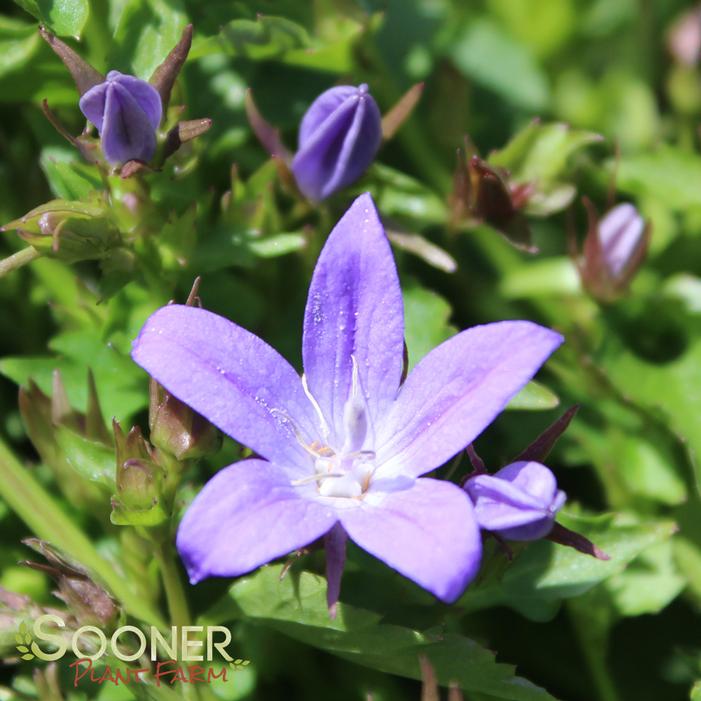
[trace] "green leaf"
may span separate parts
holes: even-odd
[[[434,667],[438,680],[445,685],[452,681],[468,692],[490,694],[499,699],[538,701],[553,698],[544,690],[515,675],[513,666],[495,662],[495,655],[468,638],[441,630],[420,631],[381,622],[380,614],[339,603],[336,619],[329,618],[326,600],[326,581],[312,573],[290,574],[281,579],[281,566],[266,566],[254,575],[240,579],[230,588],[227,596],[203,617],[202,624],[221,623],[242,617],[361,665],[416,679],[420,679],[419,656],[424,654]]]
[[[265,237],[258,239],[251,239],[248,243],[248,248],[256,255],[263,258],[272,258],[288,254],[302,249],[306,244],[306,239],[303,234],[297,233],[281,233],[274,235]]]
[[[586,147],[602,140],[601,136],[592,132],[573,129],[562,123],[543,124],[539,122],[533,121],[513,137],[503,148],[491,153],[488,159],[489,164],[504,168],[509,171],[511,180],[520,183],[534,183],[536,190],[529,200],[526,209],[527,214],[539,216],[546,216],[567,206],[574,196],[576,191],[572,185],[566,182],[570,160],[574,154]]]
[[[367,190],[372,194],[378,208],[386,217],[396,217],[403,218],[413,223],[413,226],[432,224],[444,224],[447,217],[447,210],[443,199],[421,182],[383,164],[375,163],[369,170],[367,176],[353,191],[359,194]]]
[[[540,411],[552,409],[559,405],[559,400],[558,396],[545,386],[535,381],[531,381],[510,401],[506,408],[508,410],[521,410]]]
[[[55,435],[57,442],[67,461],[83,479],[102,484],[110,490],[114,490],[115,472],[115,454],[113,449],[98,442],[92,441],[64,426],[56,427]]]
[[[519,299],[546,296],[576,295],[581,293],[580,279],[576,268],[570,258],[560,257],[550,257],[533,260],[524,260],[522,264],[508,270],[504,275],[501,281],[501,291],[504,296],[510,299]]]
[[[562,600],[580,595],[607,579],[619,573],[642,552],[652,545],[665,541],[675,530],[674,524],[666,522],[631,523],[622,517],[579,517],[561,514],[558,518],[565,526],[587,537],[611,557],[609,561],[602,561],[573,549],[542,540],[530,543],[521,550],[503,572],[487,577],[483,585],[470,587],[459,603],[470,610],[496,606],[509,606],[530,619],[538,621],[548,620],[554,616]],[[491,557],[503,563],[503,553],[496,551]]]
[[[259,15],[256,20],[240,19],[233,20],[222,27],[218,35],[212,37],[196,38],[193,43],[191,57],[196,58],[215,53],[226,53],[230,55],[243,57],[253,60],[260,60],[283,57],[287,52],[296,49],[307,49],[310,45],[310,39],[305,29],[300,25],[284,17]]]
[[[103,410],[106,416],[114,416],[121,420],[130,416],[147,405],[146,379],[144,373],[126,356],[121,354],[111,345],[98,338],[93,330],[66,332],[53,338],[49,345],[59,356],[37,356],[7,357],[0,360],[0,373],[25,387],[31,377],[46,394],[51,394],[53,369],[60,370],[72,406],[84,408],[87,402],[87,386],[85,380],[88,368],[93,369]]]
[[[43,24],[47,25],[51,31],[60,36],[71,36],[78,40],[87,21],[90,9],[88,0],[14,0],[17,4],[35,17]]]
[[[0,64],[0,77],[22,68],[28,63],[35,53],[39,45],[40,39],[35,25],[17,21],[11,18],[0,16],[0,51],[3,58]]]
[[[68,200],[79,200],[88,198],[91,193],[102,188],[102,182],[97,169],[93,166],[75,160],[74,153],[66,150],[48,147],[43,149],[40,159],[40,165],[46,176],[52,191],[57,197]]]
[[[664,202],[668,208],[679,211],[687,209],[698,209],[699,205],[698,191],[701,186],[701,157],[696,153],[673,146],[663,145],[654,151],[623,157],[618,165],[617,185],[619,189],[640,197],[648,197]]]
[[[542,111],[547,107],[549,100],[549,86],[546,76],[527,48],[516,40],[503,32],[498,26],[488,19],[480,19],[468,24],[466,28],[451,50],[451,57],[460,71],[467,77],[498,94],[502,99],[515,106],[533,113]]]
[[[114,35],[114,49],[110,63],[117,67],[128,70],[142,79],[148,79],[156,68],[165,58],[172,48],[176,45],[187,22],[187,17],[181,0],[128,0],[121,10]]]
[[[606,587],[612,596],[617,612],[624,616],[638,616],[648,614],[657,614],[679,595],[686,585],[685,579],[680,575],[674,560],[673,543],[669,539],[648,548],[623,571],[606,582]]]
[[[117,571],[114,566],[100,555],[90,540],[60,507],[26,467],[20,463],[4,443],[0,441],[0,494],[17,515],[30,527],[36,536],[47,541],[60,543],[61,549],[92,572],[112,593],[133,616],[156,625],[161,625],[160,615],[151,608],[149,604],[135,594],[127,581]]]
[[[404,281],[403,293],[405,312],[405,336],[409,359],[409,370],[413,367],[433,348],[449,338],[457,332],[456,328],[450,325],[449,321],[452,311],[448,302],[436,293],[421,287],[414,281]]]
[[[697,486],[701,485],[701,432],[698,427],[701,414],[701,393],[689,389],[701,386],[701,336],[692,336],[682,354],[670,361],[658,363],[650,362],[624,348],[615,339],[610,338],[602,362],[607,374],[621,392],[646,407],[662,411],[670,428],[687,443],[696,471]]]

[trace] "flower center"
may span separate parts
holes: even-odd
[[[310,392],[305,377],[302,378],[303,387],[318,416],[322,440],[307,444],[298,433],[296,438],[312,458],[313,472],[309,477],[298,480],[292,484],[298,485],[315,482],[319,495],[329,497],[360,498],[367,490],[376,467],[375,460],[376,454],[372,446],[372,432],[369,420],[366,401],[360,382],[357,361],[353,358],[352,381],[349,395],[344,406],[343,423],[343,433],[340,449],[329,446],[330,429],[318,403]]]

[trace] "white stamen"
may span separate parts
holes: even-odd
[[[319,404],[310,391],[308,386],[308,382],[305,374],[303,373],[301,377],[301,380],[304,392],[314,408],[317,414],[320,424],[323,439],[327,441],[330,435],[330,430]]]

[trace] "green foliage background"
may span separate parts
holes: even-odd
[[[76,263],[47,255],[0,278],[0,586],[52,606],[49,579],[16,563],[30,556],[19,540],[32,532],[73,556],[112,593],[132,620],[150,623],[165,615],[157,563],[134,528],[110,524],[110,496],[114,489],[114,452],[69,430],[56,431],[59,459],[39,458],[18,412],[17,387],[32,379],[51,395],[53,369],[60,368],[71,405],[86,410],[88,367],[93,370],[104,416],[147,426],[148,377],[128,359],[129,344],[150,312],[173,298],[184,300],[196,275],[202,275],[202,304],[257,332],[299,366],[301,316],[310,273],[325,236],[356,192],[371,190],[389,230],[415,236],[412,246],[395,241],[408,318],[407,339],[411,364],[457,329],[496,319],[528,318],[561,330],[568,340],[528,392],[479,439],[476,446],[492,470],[506,463],[567,407],[578,402],[582,409],[549,461],[570,499],[561,522],[593,539],[613,559],[603,563],[545,541],[519,547],[511,563],[490,543],[480,577],[454,608],[444,607],[358,550],[351,550],[338,619],[327,616],[320,554],[305,556],[282,581],[276,564],[235,582],[209,581],[187,592],[195,619],[232,625],[238,654],[252,663],[236,673],[234,683],[198,692],[222,699],[420,699],[418,654],[427,655],[442,685],[457,682],[468,699],[669,700],[701,697],[701,508],[698,488],[701,465],[701,78],[697,62],[682,64],[669,52],[670,31],[691,4],[677,0],[414,0],[367,1],[17,0],[0,17],[0,222],[10,222],[48,200],[88,201],[94,191],[110,188],[109,221],[126,235],[125,244]],[[192,21],[196,38],[171,103],[186,106],[186,118],[211,117],[213,129],[179,151],[163,170],[126,181],[113,174],[105,181],[55,132],[40,110],[44,98],[75,135],[84,127],[71,77],[37,33],[37,21],[44,23],[102,72],[115,68],[147,79]],[[367,83],[384,113],[419,80],[426,86],[417,108],[362,181],[316,210],[292,195],[247,125],[244,93],[249,86],[261,111],[293,147],[300,118],[317,93],[337,83]],[[605,210],[612,180],[617,201],[633,201],[654,226],[649,255],[625,299],[604,307],[585,295],[568,252],[568,230],[586,231],[581,194]],[[536,183],[538,193],[526,210],[539,254],[519,252],[486,224],[451,225],[450,195],[456,151],[466,135],[491,163],[507,167],[516,181]],[[12,661],[17,619],[0,607],[1,698],[57,698],[33,662]],[[240,448],[227,441],[220,453],[187,469],[177,503],[185,504],[214,471],[240,457]],[[171,697],[169,691],[104,686],[99,699]],[[65,699],[94,698],[99,687],[71,688],[66,676]],[[0,240],[4,257],[26,245],[10,230]],[[452,474],[456,480],[468,470],[463,462]],[[123,204],[136,197],[136,215]]]

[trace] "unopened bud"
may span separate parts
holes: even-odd
[[[135,525],[152,526],[160,524],[168,518],[162,504],[164,471],[156,460],[152,449],[144,439],[139,428],[134,426],[126,436],[117,421],[113,421],[117,459],[116,474],[116,492],[112,501],[113,509],[111,519],[115,525]]]
[[[16,230],[23,239],[42,253],[70,263],[86,260],[105,260],[122,242],[121,235],[112,222],[103,204],[96,201],[86,203],[61,200],[53,200],[32,210],[20,218],[4,225],[3,230]]]
[[[53,593],[66,604],[69,611],[81,625],[96,625],[106,626],[116,621],[119,615],[119,608],[108,592],[95,582],[85,568],[74,560],[69,558],[49,543],[36,538],[27,538],[23,543],[45,557],[48,564],[26,561],[22,564],[49,575],[58,584],[58,590]]]
[[[302,119],[299,131],[299,148],[292,162],[292,170],[299,188],[311,201],[320,201],[359,179],[372,162],[382,142],[382,119],[378,106],[364,83],[359,86],[337,86],[329,89],[316,98]]]
[[[137,459],[131,459],[118,466],[116,476],[116,484],[118,497],[124,506],[131,509],[143,510],[151,508],[157,500],[159,494],[160,468],[153,463]]]
[[[585,199],[589,220],[589,229],[584,244],[583,254],[579,262],[579,269],[583,284],[591,295],[603,302],[610,302],[625,294],[632,279],[645,258],[650,237],[651,229],[632,204],[628,203],[619,204],[613,208],[600,220],[591,202]]]
[[[221,446],[221,433],[203,417],[168,392],[151,377],[150,384],[149,419],[150,439],[155,446],[180,461],[199,458],[218,452]],[[200,280],[199,276],[194,282],[185,304],[189,306],[201,306],[201,301],[198,295]]]
[[[532,461],[519,461],[505,467],[493,475],[482,474],[471,478],[465,483],[465,489],[475,505],[475,515],[480,527],[510,540],[533,540],[546,536],[553,527],[555,516],[565,503],[566,495],[558,489],[556,480],[551,470],[542,464]]]
[[[532,245],[530,229],[522,211],[528,201],[533,189],[530,184],[521,184],[512,187],[507,178],[507,173],[501,169],[493,167],[475,154],[468,159],[466,153],[470,146],[468,141],[464,150],[458,149],[453,191],[450,203],[454,225],[465,219],[471,220],[476,223],[485,223],[500,233],[513,245],[522,250],[533,252],[537,250]]]
[[[203,417],[169,393],[152,378],[150,388],[150,407],[149,418],[151,443],[181,461],[203,457],[217,452],[221,446],[221,433]]]

